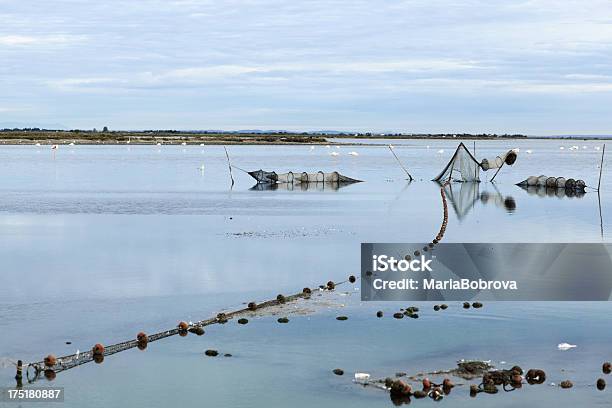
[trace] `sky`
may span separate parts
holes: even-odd
[[[261,129],[439,133],[612,134],[612,2],[608,0],[543,0],[515,1],[479,0],[339,1],[323,0],[199,1],[189,0],[95,1],[67,0],[0,0],[0,126],[51,126],[86,129],[108,127],[112,130],[153,129]]]

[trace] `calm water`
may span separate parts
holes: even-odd
[[[57,355],[88,349],[96,342],[110,343],[131,338],[140,330],[152,332],[172,326],[179,320],[197,320],[251,300],[261,300],[358,273],[360,242],[426,242],[438,233],[442,212],[438,186],[430,181],[446,163],[458,143],[451,141],[394,141],[396,152],[417,180],[409,185],[386,146],[331,146],[229,146],[232,164],[248,170],[335,170],[366,182],[335,190],[328,189],[252,191],[253,179],[234,169],[236,183],[231,191],[223,148],[211,146],[62,146],[54,153],[46,146],[0,146],[0,258],[3,266],[0,284],[0,357],[36,361],[51,352]],[[389,315],[404,304],[360,304],[359,293],[349,286],[350,295],[333,294],[334,307],[317,307],[314,314],[292,317],[289,325],[278,325],[273,317],[256,319],[244,327],[233,323],[209,329],[204,337],[171,338],[151,344],[145,353],[135,350],[108,357],[102,365],[90,364],[59,374],[53,385],[66,387],[66,407],[146,406],[164,407],[169,405],[231,407],[274,406],[390,406],[387,394],[351,384],[352,372],[363,371],[382,377],[401,371],[412,373],[452,367],[459,358],[479,358],[546,369],[551,382],[571,378],[576,386],[571,392],[544,385],[528,387],[513,393],[469,399],[467,389],[458,388],[443,402],[452,406],[514,406],[535,401],[539,405],[567,406],[609,404],[609,391],[599,393],[591,386],[600,375],[601,362],[610,359],[612,308],[608,303],[488,303],[478,312],[466,312],[453,304],[445,314],[433,314],[430,304],[423,304],[420,320],[375,319],[374,313],[381,308]],[[605,160],[601,199],[604,231],[602,236],[597,194],[590,192],[580,198],[537,196],[513,185],[532,174],[583,178],[591,187],[597,184],[600,142],[528,141],[478,142],[477,157],[491,157],[516,146],[522,150],[516,165],[502,170],[495,183],[481,183],[476,190],[460,184],[453,186],[446,242],[598,242],[611,240],[608,224],[612,216],[612,159]],[[202,355],[208,347],[231,353],[234,357],[211,359]],[[0,386],[13,384],[13,368],[0,369]],[[563,353],[555,349],[560,341],[579,345],[577,349]],[[338,366],[348,373],[340,378],[329,372]],[[347,322],[337,322],[333,317],[341,313],[350,316]]]

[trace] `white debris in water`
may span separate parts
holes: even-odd
[[[532,152],[532,150],[531,149],[527,149],[526,152],[527,154],[531,154]]]
[[[563,150],[566,149],[562,146],[561,145],[560,150]]]
[[[596,150],[600,150],[600,147],[599,146],[595,146],[594,149]]]
[[[359,153],[355,152],[356,151],[352,151],[348,153],[349,155],[354,156],[359,156]]]
[[[559,343],[557,347],[559,350],[564,351],[574,348],[575,348],[578,346],[567,343]]]
[[[442,150],[441,148],[440,151],[439,149],[437,153],[439,154],[443,154],[444,152],[443,148]]]
[[[335,152],[331,152],[330,155],[333,156],[339,156],[339,153]]]
[[[503,365],[507,364],[506,361],[499,361],[501,362],[498,364]]]
[[[366,373],[355,373],[354,376],[356,382],[362,382],[360,383],[367,382],[370,378],[370,374]]]

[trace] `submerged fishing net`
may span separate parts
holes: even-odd
[[[270,172],[262,170],[247,172],[259,183],[354,183],[362,181],[345,176],[344,176],[337,172],[324,173],[323,171],[312,173],[303,172],[299,173],[290,172],[286,173],[282,173]]]
[[[463,143],[460,143],[451,159],[442,171],[434,180],[441,182],[447,181],[474,182],[480,181],[479,176],[480,165],[473,155],[468,150]]]

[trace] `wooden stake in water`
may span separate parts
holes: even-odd
[[[232,168],[228,152],[225,146],[224,147],[224,148],[226,156],[228,162],[229,172],[231,180],[231,188],[233,188],[234,182],[232,171]]]
[[[392,146],[390,145],[388,145],[388,147],[401,167],[409,177],[409,181],[413,181],[413,178],[408,171],[401,162],[398,157],[395,153]]]
[[[601,159],[600,170],[599,178],[598,182],[598,186],[597,190],[599,191],[601,183],[602,173],[604,161],[605,149],[605,143],[603,146]]]
[[[602,150],[602,154],[600,166],[600,172],[598,182],[598,186],[597,190],[598,196],[599,211],[600,219],[600,228],[602,239],[604,238],[603,221],[601,203],[600,189],[601,183],[602,173],[604,162],[605,149],[605,145],[604,143]]]

